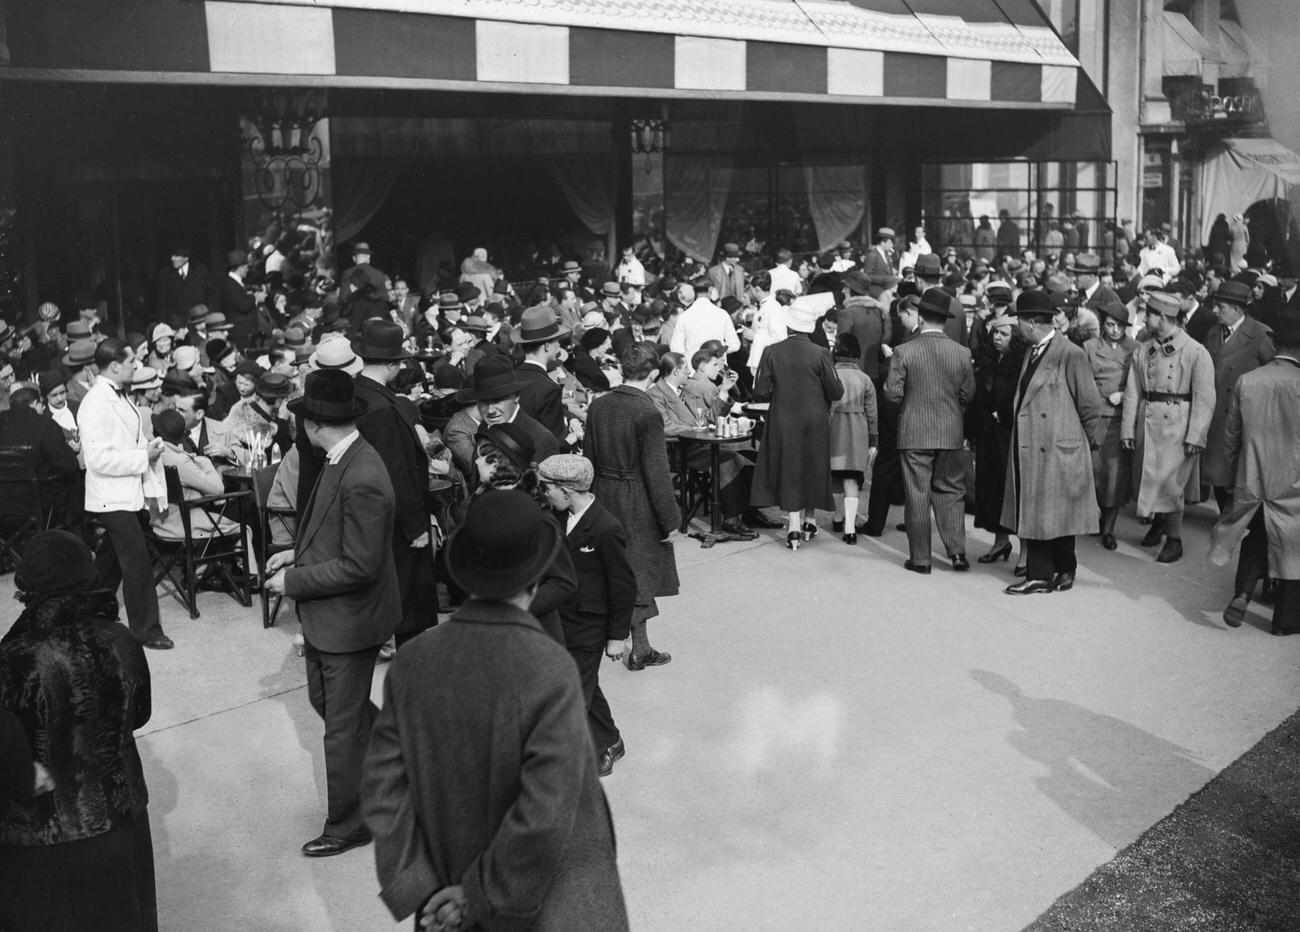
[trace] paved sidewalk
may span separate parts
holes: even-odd
[[[1010,563],[954,574],[939,561],[928,579],[903,571],[906,541],[898,531],[848,548],[828,531],[792,554],[771,533],[750,544],[677,545],[683,591],[650,626],[653,642],[674,655],[671,665],[634,674],[607,664],[602,679],[629,751],[604,784],[614,812],[622,877],[635,930],[822,928],[852,930],[1009,930],[1021,928],[1203,785],[1300,706],[1300,638],[1272,638],[1258,607],[1235,632],[1220,622],[1232,574],[1205,561],[1209,510],[1189,513],[1185,560],[1166,567],[1135,545],[1144,529],[1122,517],[1117,553],[1081,538],[1079,584],[1068,594],[1015,598],[1003,595]],[[164,930],[382,930],[396,927],[377,900],[371,849],[315,862],[297,853],[324,818],[320,725],[308,705],[288,615],[271,631],[224,595],[203,594],[201,619],[191,622],[174,602],[164,602],[164,624],[178,648],[151,655],[155,713],[140,742],[150,789]],[[986,534],[971,534],[971,560],[988,547]],[[9,603],[12,576],[0,581],[0,605]]]

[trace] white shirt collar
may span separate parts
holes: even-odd
[[[355,429],[342,439],[337,442],[325,455],[326,462],[330,465],[337,465],[339,461],[342,457],[359,437],[359,432]]]
[[[571,533],[586,512],[594,502],[594,497],[588,503],[579,510],[571,513],[566,520],[566,534]]]

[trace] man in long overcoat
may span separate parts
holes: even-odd
[[[402,595],[402,612],[395,631],[398,647],[436,622],[438,606],[428,501],[428,456],[413,424],[404,417],[390,385],[410,355],[403,347],[404,334],[400,325],[392,321],[368,320],[355,350],[363,362],[362,370],[355,378],[355,393],[368,407],[357,423],[360,433],[375,449],[387,468],[396,502],[392,547],[399,588]]]
[[[1234,386],[1241,376],[1269,362],[1275,356],[1270,328],[1246,314],[1245,309],[1250,297],[1250,291],[1244,283],[1230,281],[1222,283],[1213,297],[1214,313],[1219,325],[1209,328],[1203,343],[1214,363],[1215,392],[1216,398],[1201,465],[1201,483],[1211,487],[1221,510],[1228,504],[1235,477],[1226,452],[1225,433],[1228,412],[1232,402]]]
[[[637,593],[632,625],[633,647],[626,660],[630,670],[668,663],[672,656],[650,647],[645,623],[659,613],[656,598],[678,594],[679,582],[671,535],[680,528],[681,512],[674,494],[667,454],[663,419],[646,393],[658,369],[659,355],[655,346],[638,342],[625,351],[621,360],[625,383],[594,400],[588,410],[583,453],[592,461],[596,477],[591,490],[623,526],[627,534],[627,553],[637,577]]]
[[[1099,524],[1090,451],[1098,445],[1101,399],[1084,352],[1052,328],[1052,301],[1045,291],[1028,291],[1018,296],[1015,310],[1021,334],[1028,346],[1013,407],[1015,417],[1001,524],[1022,538],[1027,558],[1027,579],[1004,590],[1017,595],[1065,591],[1073,587],[1077,565],[1075,535],[1092,533]]]
[[[1212,534],[1211,560],[1219,565],[1226,563],[1232,549],[1240,541],[1241,549],[1234,585],[1234,597],[1223,614],[1227,625],[1239,627],[1258,580],[1266,574],[1284,583],[1274,619],[1274,633],[1291,633],[1300,623],[1300,618],[1279,618],[1278,614],[1300,615],[1296,605],[1300,595],[1300,498],[1300,346],[1300,325],[1281,328],[1275,335],[1277,354],[1272,362],[1240,377],[1233,390],[1225,427],[1225,454],[1234,468],[1235,482],[1231,506],[1223,512]]]
[[[1181,532],[1186,489],[1200,487],[1196,469],[1205,446],[1215,402],[1213,362],[1207,350],[1178,326],[1179,299],[1163,292],[1151,292],[1147,297],[1146,326],[1152,338],[1140,344],[1131,361],[1131,372],[1125,388],[1121,440],[1122,448],[1135,451],[1133,471],[1136,485],[1138,514],[1156,516],[1141,545],[1152,546],[1167,537],[1156,559],[1166,564],[1182,558]]]
[[[384,699],[365,761],[365,818],[376,837],[376,864],[383,900],[397,921],[412,915],[442,928],[622,932],[629,927],[616,861],[612,819],[599,780],[577,667],[566,649],[548,636],[527,610],[540,576],[562,546],[560,529],[524,492],[494,490],[476,498],[447,546],[449,574],[472,596],[448,622],[419,636],[398,653],[384,684]]]

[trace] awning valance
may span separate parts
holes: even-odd
[[[1289,198],[1291,190],[1300,183],[1300,156],[1272,138],[1231,138],[1222,140],[1222,145],[1203,161],[1200,167],[1199,186],[1201,201],[1201,229],[1207,235],[1217,215],[1221,213],[1228,217],[1244,212],[1257,201]]]
[[[1073,110],[1088,98],[1078,63],[1031,0],[478,0],[101,0],[63,0],[8,6],[10,61],[0,63],[0,77],[57,80],[141,81],[149,79],[244,85],[304,83],[328,87],[398,87],[655,97],[891,103]]]

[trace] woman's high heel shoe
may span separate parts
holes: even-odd
[[[815,523],[807,522],[802,525],[803,540],[807,541],[812,539],[818,534],[818,528]]]
[[[996,562],[1000,559],[1004,561],[1008,560],[1012,550],[1012,544],[1008,543],[1004,545],[993,549],[978,558],[978,562],[982,564],[988,564]]]
[[[793,551],[796,551],[803,539],[803,535],[799,532],[794,531],[787,533],[786,544],[787,548]]]

